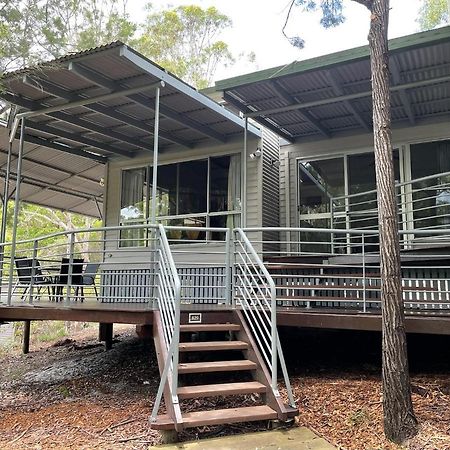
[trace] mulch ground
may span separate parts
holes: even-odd
[[[29,355],[13,353],[0,359],[0,449],[146,449],[150,445],[160,442],[159,432],[149,429],[148,420],[159,380],[155,356],[152,343],[135,339],[132,328],[121,327],[116,330],[116,341],[112,351],[106,353],[96,341],[96,330],[88,329],[57,345],[48,344],[33,348]],[[287,346],[286,353],[291,370],[294,393],[300,408],[298,424],[312,429],[339,448],[346,449],[399,449],[385,440],[382,429],[382,410],[379,368],[367,351],[364,355],[363,361],[341,358],[337,349],[330,349],[332,357],[324,351],[337,338],[333,335],[328,341],[308,346],[308,351],[294,352]],[[406,445],[411,450],[450,450],[450,370],[438,364],[434,368],[427,364],[426,370],[414,372],[412,376],[414,409],[421,426],[421,433]],[[265,429],[263,424],[196,429],[182,435],[183,440]],[[309,342],[307,336],[302,336],[303,342]],[[291,338],[298,346],[301,341]],[[319,353],[323,359],[315,357]],[[341,342],[339,348],[346,344]]]

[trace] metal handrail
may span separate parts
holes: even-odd
[[[270,274],[255,249],[242,229],[237,228],[233,230],[237,237],[234,242],[235,246],[234,257],[234,287],[239,293],[238,297],[245,316],[254,336],[271,375],[271,385],[274,395],[279,397],[277,372],[279,358],[290,404],[295,407],[295,402],[289,380],[282,350],[279,340],[277,328],[276,293],[276,286]]]
[[[161,315],[164,342],[167,351],[167,355],[157,394],[151,415],[151,422],[155,422],[162,398],[165,386],[168,381],[169,375],[171,373],[171,382],[172,404],[178,404],[178,367],[179,355],[180,321],[181,289],[181,283],[170,248],[164,227],[161,225],[158,226],[158,247],[157,251],[158,261],[157,286],[159,290],[159,294],[157,298],[158,305]]]

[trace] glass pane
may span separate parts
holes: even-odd
[[[434,142],[411,145],[411,175],[413,179],[435,175],[434,177],[412,183],[413,196],[413,206],[414,228],[418,229],[429,228],[447,228],[450,223],[450,176],[443,173],[450,172],[450,141],[440,141]]]
[[[378,227],[378,216],[376,186],[375,159],[373,152],[364,154],[352,155],[348,156],[348,174],[349,194],[352,196],[349,198],[350,220],[350,227],[360,229],[372,229],[376,230]],[[394,174],[396,182],[400,182],[400,173],[399,154],[398,150],[394,150],[393,154],[394,162]]]
[[[199,230],[191,230],[174,229],[170,230],[167,230],[167,236],[171,243],[176,243],[178,240],[181,243],[205,241],[206,237],[206,232]],[[194,217],[190,218],[181,218],[171,219],[165,220],[160,223],[167,226],[186,227],[199,227],[203,228],[206,227],[206,217]]]
[[[300,233],[300,251],[303,253],[331,253],[331,233],[325,232],[304,231]],[[327,218],[325,219],[316,219],[300,220],[300,228],[330,228],[331,220]]]
[[[178,214],[200,213],[207,211],[207,180],[208,164],[207,160],[202,160],[200,161],[191,161],[179,164],[179,189],[178,210]]]
[[[303,162],[299,163],[299,194],[300,199],[299,210],[300,214],[313,214],[330,212],[330,200],[334,197],[345,195],[344,170],[344,162],[343,158],[334,158],[319,161]],[[335,200],[335,204],[340,202]]]
[[[177,214],[176,210],[177,188],[177,164],[166,165],[158,166],[157,183],[157,216],[165,216]],[[149,178],[150,188],[149,192],[151,196],[153,168],[150,168],[150,173]],[[151,197],[150,199],[150,211],[151,209]]]
[[[120,221],[121,225],[132,225],[145,222],[147,211],[147,202],[146,197],[147,193],[146,168],[138,168],[136,169],[126,170],[122,171],[121,198]],[[145,229],[133,229],[131,230],[121,230],[119,245],[121,247],[130,247],[145,246]]]
[[[210,211],[213,212],[240,210],[240,168],[238,155],[232,156],[214,157],[210,159]]]
[[[121,209],[120,211],[121,221],[129,221],[143,219],[146,217],[146,193],[147,189],[146,182],[146,168],[137,168],[139,169],[123,170],[122,175]]]

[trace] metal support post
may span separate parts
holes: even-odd
[[[3,272],[4,266],[5,248],[7,221],[8,206],[9,194],[10,172],[12,155],[12,142],[8,142],[8,150],[6,170],[4,185],[3,196],[2,220],[1,224],[0,237],[0,245],[1,243],[0,252],[0,301],[1,299],[2,290],[3,282]]]
[[[245,228],[247,224],[247,216],[246,212],[247,200],[247,163],[248,141],[248,119],[246,116],[244,120],[245,125],[244,130],[244,144],[241,161],[241,196],[242,194],[241,203],[241,219],[242,223],[240,225],[241,228]]]
[[[225,252],[226,252],[225,257],[225,271],[226,269],[225,278],[225,302],[227,306],[231,306],[231,299],[233,288],[232,284],[231,271],[231,237],[232,229],[227,229],[225,237],[226,241],[225,243],[226,247]]]
[[[362,235],[362,274],[363,294],[363,312],[365,313],[367,312],[366,303],[366,271],[365,250],[365,236],[363,232]]]
[[[152,186],[152,197],[151,220],[151,224],[156,224],[156,211],[157,181],[158,163],[159,129],[159,116],[160,94],[160,88],[158,87],[155,91],[155,115],[154,128],[153,163]]]
[[[159,117],[160,95],[160,88],[158,87],[155,91],[155,112],[154,131],[153,154],[152,190],[151,197],[152,202],[151,206],[150,225],[156,225],[156,221],[157,207],[156,203],[157,191],[158,168],[159,136]],[[151,254],[152,264],[153,268],[152,272],[153,274],[150,278],[152,289],[152,296],[154,302],[156,299],[156,275],[155,277],[157,259],[156,257],[157,247],[156,243],[159,238],[159,233],[154,228],[152,232],[154,238],[150,248],[154,248]]]
[[[24,322],[23,337],[22,348],[23,354],[28,354],[29,352],[30,335],[31,327],[31,321],[29,320],[25,320]]]
[[[24,144],[25,130],[25,119],[22,117],[21,124],[19,147],[18,157],[17,162],[16,183],[15,198],[12,231],[12,235],[10,259],[8,290],[8,299],[7,301],[9,307],[12,303],[13,275],[14,271],[14,260],[16,248],[18,218],[20,206],[20,198],[21,182],[22,168]]]

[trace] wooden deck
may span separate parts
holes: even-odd
[[[72,302],[68,304],[42,301],[33,305],[25,303],[16,303],[12,306],[0,305],[0,321],[41,320],[53,320],[76,321],[106,323],[120,323],[144,325],[149,325],[153,323],[153,311],[150,305],[141,303],[103,303],[91,301],[79,302]],[[363,313],[352,310],[314,307],[310,309],[293,307],[279,307],[277,319],[279,326],[335,329],[381,331],[381,315],[379,311]],[[428,312],[406,313],[406,329],[408,333],[418,333],[450,335],[450,311],[431,310]],[[187,316],[190,311],[204,312],[203,323],[209,323],[220,322],[222,315],[226,316],[231,309],[224,305],[192,305],[182,305],[182,323],[187,323]]]

